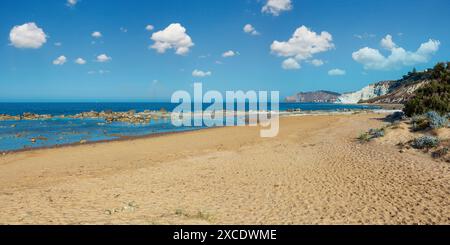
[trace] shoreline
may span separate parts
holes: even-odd
[[[101,144],[111,142],[130,141],[140,139],[159,137],[167,135],[176,134],[181,134],[189,132],[198,131],[202,131],[208,129],[212,129],[226,127],[237,127],[235,126],[217,126],[213,127],[207,127],[197,128],[185,130],[166,132],[160,132],[140,135],[130,136],[120,136],[114,139],[109,139],[94,141],[87,141],[83,143],[77,142],[47,146],[37,147],[32,147],[13,150],[3,151],[0,150],[0,157],[13,154],[25,152],[29,152],[43,150],[63,148],[70,147],[86,145],[90,145]],[[388,114],[392,112],[388,110],[383,110],[377,109],[369,110],[363,109],[361,110],[339,111],[310,111],[288,112],[284,111],[279,113],[279,117],[293,117],[316,116],[322,116],[345,115],[350,115],[355,113],[373,113]],[[38,120],[51,120],[49,119],[35,119]],[[90,117],[85,119],[91,119]]]

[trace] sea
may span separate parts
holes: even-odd
[[[0,152],[15,151],[25,149],[51,147],[71,144],[81,142],[91,142],[102,141],[164,133],[197,130],[205,128],[207,126],[189,127],[185,126],[179,127],[172,125],[170,118],[162,118],[158,120],[153,120],[147,124],[134,124],[119,122],[107,124],[101,119],[85,119],[53,118],[42,120],[18,120],[0,121]],[[140,112],[147,110],[154,111],[158,111],[163,108],[170,112],[179,104],[164,102],[159,103],[0,103],[0,114],[16,115],[20,115],[26,112],[38,114],[49,114],[54,116],[63,115],[74,115],[82,112],[95,111],[105,111],[109,110],[117,112],[122,112],[133,110]],[[279,111],[286,111],[299,109],[302,111],[337,111],[348,110],[377,109],[377,107],[364,105],[350,105],[326,103],[279,103]],[[203,104],[202,106],[205,110],[211,104]],[[33,143],[31,139],[36,139]],[[248,104],[245,109],[248,110]]]

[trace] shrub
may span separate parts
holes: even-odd
[[[414,116],[411,118],[412,130],[415,131],[419,131],[427,129],[429,127],[429,123],[426,117],[422,115],[418,115],[420,116]]]
[[[446,127],[448,123],[448,118],[447,120],[446,116],[442,116],[438,113],[434,111],[430,111],[426,113],[426,117],[428,118],[429,122],[429,127],[431,127],[433,129],[441,128]]]
[[[416,148],[417,149],[421,149],[437,147],[440,143],[440,142],[439,138],[432,136],[421,136],[423,137],[416,138],[412,143],[412,147]]]
[[[361,133],[358,138],[358,140],[362,143],[368,142],[370,141],[370,137],[368,133]]]
[[[445,147],[445,148],[440,149],[436,151],[432,152],[432,157],[435,158],[441,158],[447,155],[447,154],[449,150],[449,149]]]
[[[396,111],[398,112],[394,112],[394,113],[387,116],[386,119],[387,120],[391,122],[393,122],[405,119],[406,117],[404,112],[402,111]]]
[[[380,129],[370,129],[368,132],[360,134],[358,138],[358,140],[362,143],[368,142],[373,139],[376,138],[384,137],[385,135],[384,127]]]
[[[419,131],[427,129],[427,128],[436,129],[440,128],[445,127],[448,125],[448,120],[446,116],[442,116],[438,113],[435,111],[430,111],[422,115],[417,115],[412,117],[411,119],[412,127],[413,131]]]
[[[384,129],[371,129],[369,130],[369,134],[373,140],[373,138],[385,137],[383,136],[385,136],[385,132]]]
[[[431,82],[414,92],[414,97],[405,103],[404,111],[407,116],[419,115],[431,110],[435,111],[442,114],[450,113],[450,63],[445,64],[443,63],[438,63],[434,68],[430,70],[432,82]]]

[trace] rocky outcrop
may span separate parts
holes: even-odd
[[[431,73],[429,69],[421,72],[413,71],[402,77],[402,79],[389,81],[384,81],[369,85],[358,91],[351,93],[346,93],[338,98],[337,103],[344,103],[351,104],[362,103],[385,104],[403,104],[413,96],[418,89],[431,82]]]
[[[395,89],[391,92],[387,94],[381,96],[366,100],[361,101],[361,103],[385,104],[403,104],[411,98],[416,90],[422,87],[426,84],[430,82],[429,80],[425,80],[420,82],[404,86],[400,88]]]
[[[25,113],[22,115],[17,116],[2,114],[0,114],[0,121],[11,120],[42,120],[56,118],[83,119],[104,119],[105,123],[122,122],[136,124],[144,124],[148,123],[152,120],[157,120],[160,118],[169,118],[170,114],[166,110],[154,111],[146,111],[137,113],[136,111],[132,110],[126,112],[117,112],[109,111],[95,112],[97,111],[83,112],[78,114],[72,115],[66,115],[54,116],[46,114]]]
[[[371,84],[358,91],[349,93],[345,93],[338,97],[336,101],[336,103],[350,104],[356,104],[362,101],[368,100],[374,98],[385,95],[389,92],[390,85],[392,81],[383,81],[375,84]]]
[[[286,97],[285,101],[288,102],[323,102],[334,103],[340,95],[339,93],[329,91],[321,90],[320,91],[308,92],[302,92],[298,93],[295,95]]]

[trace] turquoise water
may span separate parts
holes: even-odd
[[[26,120],[14,121],[0,121],[0,151],[10,151],[31,148],[49,147],[53,146],[70,144],[79,142],[83,140],[90,142],[118,139],[124,137],[129,137],[171,132],[175,132],[192,130],[204,128],[206,126],[196,127],[176,127],[172,125],[170,119],[152,120],[149,124],[137,125],[117,122],[110,124],[105,124],[103,119],[65,119],[53,118],[55,119],[24,121]],[[170,112],[177,104],[165,103],[0,103],[0,114],[18,115],[27,112],[40,114],[63,115],[73,115],[79,113],[93,110],[98,111],[106,110],[119,111],[127,111],[133,109],[137,111],[152,110],[157,110],[164,108]],[[279,105],[281,111],[298,108],[303,110],[314,111],[320,110],[333,111],[345,109],[366,109],[371,107],[356,105],[344,105],[320,103],[283,103]],[[208,106],[204,104],[204,109]],[[33,137],[36,141],[32,142]]]

